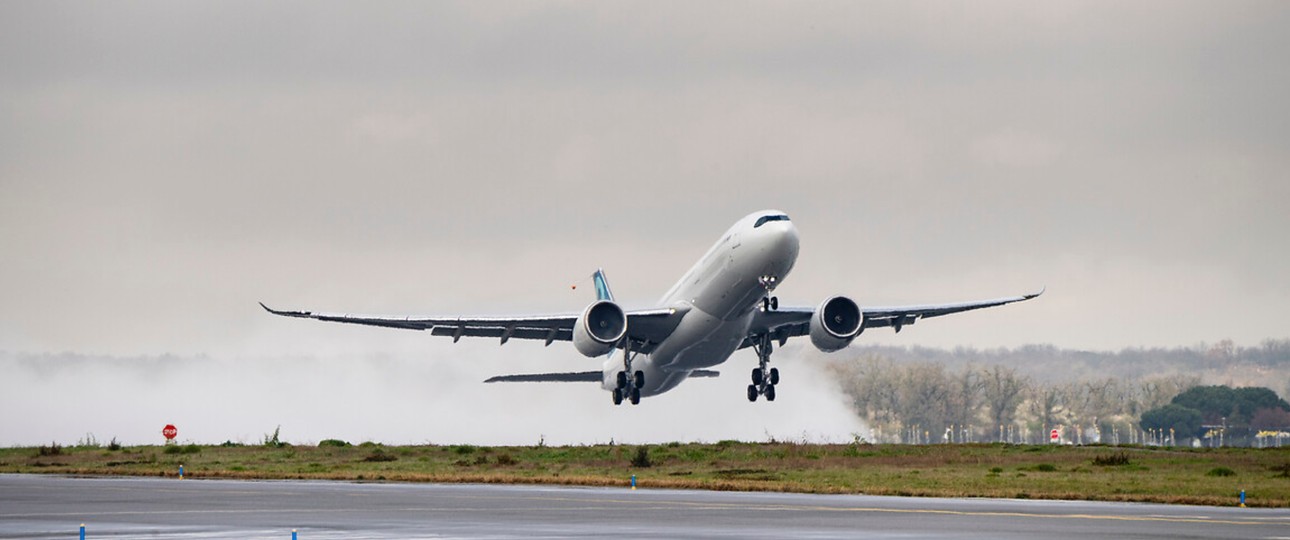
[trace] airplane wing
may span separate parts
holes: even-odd
[[[556,341],[571,341],[573,328],[580,314],[568,314],[506,317],[409,317],[343,314],[306,311],[275,310],[260,302],[261,307],[275,315],[363,325],[427,331],[436,336],[451,336],[456,343],[462,337],[490,337],[500,339],[500,345],[511,339],[543,340],[547,346]],[[675,308],[627,311],[628,337],[633,343],[633,350],[648,353],[674,330],[683,313]]]
[[[886,307],[860,307],[863,317],[863,329],[886,327],[892,327],[898,333],[904,326],[913,324],[918,320],[978,309],[993,307],[1032,299],[1043,294],[1044,289],[1034,293],[988,300],[955,303]],[[740,348],[752,346],[755,336],[768,335],[782,345],[791,337],[801,336],[809,334],[810,320],[815,312],[815,308],[792,307],[757,313],[749,330],[749,337],[741,344]]]

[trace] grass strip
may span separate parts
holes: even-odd
[[[1195,449],[1124,446],[1046,446],[993,444],[907,445],[752,443],[729,441],[687,444],[496,447],[420,445],[414,446],[353,445],[329,439],[318,446],[204,445],[119,447],[32,447],[0,449],[0,473],[33,473],[177,477],[180,463],[190,478],[315,479],[355,481],[546,484],[626,487],[634,474],[641,488],[664,488],[945,497],[981,497],[1121,501],[1206,505],[1236,505],[1240,491],[1247,492],[1247,506],[1290,507],[1290,448],[1242,448]]]

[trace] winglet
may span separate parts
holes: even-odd
[[[267,306],[262,302],[258,302],[261,307],[268,312],[275,315],[293,317],[297,317],[308,318],[312,316],[310,312],[275,310]]]
[[[1026,300],[1032,299],[1041,296],[1046,290],[1046,284],[1037,292],[1023,295],[1023,299]]]

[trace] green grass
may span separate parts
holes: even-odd
[[[156,476],[176,476],[181,462],[188,477],[361,480],[370,481],[524,483],[625,486],[634,473],[641,488],[655,487],[919,496],[1106,500],[1218,505],[1236,505],[1239,492],[1245,489],[1249,506],[1290,507],[1290,448],[1256,449],[1178,449],[1092,446],[1084,447],[993,445],[817,445],[724,441],[714,444],[651,444],[645,452],[632,445],[498,447],[343,445],[331,442],[318,446],[142,446],[110,451],[99,448],[62,447],[57,454],[37,447],[0,449],[0,472]]]

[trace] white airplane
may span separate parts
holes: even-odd
[[[832,296],[815,307],[781,307],[773,292],[792,270],[799,252],[798,232],[785,213],[769,209],[748,215],[734,224],[659,302],[659,307],[627,311],[616,304],[602,270],[593,275],[598,299],[579,313],[547,316],[490,317],[390,317],[275,310],[259,304],[272,314],[337,322],[430,331],[432,335],[451,336],[455,342],[464,337],[492,337],[504,344],[511,338],[541,340],[548,346],[555,341],[572,341],[576,350],[588,357],[606,357],[601,371],[500,376],[484,382],[598,382],[611,393],[615,406],[626,400],[636,405],[643,396],[655,396],[672,389],[689,377],[712,377],[718,374],[708,369],[726,361],[737,350],[752,347],[760,364],[753,370],[746,398],[774,401],[779,369],[768,367],[774,342],[782,346],[791,337],[809,335],[814,347],[829,353],[846,347],[867,328],[891,327],[897,332],[921,319],[1029,300],[1044,292],[974,302],[894,307],[861,307],[845,296]]]

